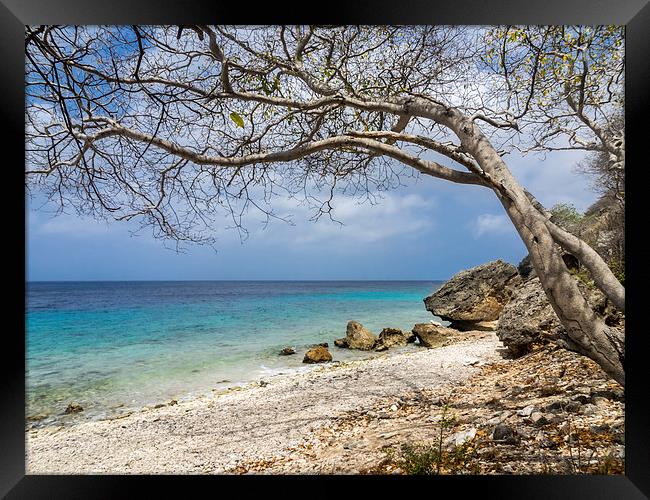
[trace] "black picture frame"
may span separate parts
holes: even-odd
[[[644,131],[650,99],[650,7],[647,0],[590,1],[586,0],[545,0],[541,2],[461,0],[444,2],[376,0],[372,3],[330,1],[317,4],[295,3],[194,2],[171,0],[166,2],[122,0],[0,0],[0,98],[2,102],[5,147],[4,156],[3,198],[5,202],[4,232],[5,250],[9,252],[5,269],[6,288],[1,385],[0,495],[10,498],[103,498],[128,497],[138,485],[145,487],[150,497],[187,496],[188,488],[195,485],[207,486],[214,496],[221,493],[224,486],[269,488],[279,477],[117,476],[25,476],[25,330],[24,312],[25,266],[25,217],[24,182],[21,166],[24,159],[24,26],[39,24],[287,24],[312,22],[342,24],[626,24],[626,64],[627,226],[627,284],[632,290],[626,310],[627,338],[626,363],[626,476],[450,476],[430,478],[396,477],[333,477],[283,476],[282,494],[338,494],[334,487],[347,488],[352,485],[388,494],[401,494],[416,486],[438,497],[472,491],[483,498],[576,499],[641,499],[650,496],[650,436],[645,401],[649,379],[645,367],[644,330],[641,324],[643,305],[643,285],[648,282],[647,251],[643,251],[643,172],[646,164]],[[323,482],[323,487],[312,488],[313,481]]]

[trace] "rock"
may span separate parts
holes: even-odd
[[[530,415],[530,419],[532,423],[536,426],[542,426],[548,424],[549,422],[548,418],[543,413],[539,412],[534,412]]]
[[[582,405],[583,404],[577,401],[569,401],[564,407],[564,409],[568,412],[573,412],[573,413],[577,412],[581,409]]]
[[[494,329],[500,314],[505,304],[509,301],[513,287],[522,280],[515,267],[500,260],[496,260],[456,274],[439,289],[431,295],[424,299],[426,309],[442,319],[451,322],[450,327],[461,330]]]
[[[477,432],[476,428],[472,427],[464,431],[459,432],[454,435],[452,440],[455,445],[459,446],[466,442],[474,439]]]
[[[296,350],[292,347],[285,347],[280,351],[280,355],[291,355],[296,353]]]
[[[440,325],[428,323],[414,324],[412,332],[422,346],[430,348],[438,347],[442,345],[452,337],[457,331]]]
[[[337,339],[334,341],[334,345],[337,347],[342,348],[347,348],[349,347],[346,338],[340,338],[342,339]]]
[[[508,425],[501,423],[495,426],[492,436],[492,440],[499,442],[502,442],[506,444],[516,444],[518,441],[514,429]]]
[[[538,278],[536,277],[524,282],[515,288],[511,299],[504,307],[500,316],[496,332],[497,336],[510,351],[517,357],[529,352],[534,344],[559,338],[565,332],[549,302]]]
[[[528,417],[535,411],[535,407],[533,405],[530,405],[516,412],[519,416]]]
[[[514,287],[510,301],[504,306],[499,319],[496,331],[497,336],[510,351],[517,357],[529,352],[533,346],[549,342],[566,341],[566,333],[549,301],[538,277],[526,280]],[[602,317],[608,325],[624,329],[624,316],[612,307],[600,290],[591,288],[581,281],[577,280],[578,287],[596,313]]]
[[[355,321],[349,321],[346,330],[346,339],[347,347],[352,349],[367,350],[372,350],[377,340],[376,336],[361,324]]]
[[[327,348],[329,347],[329,344],[326,342],[322,342],[324,343],[320,343],[316,345],[321,346]]]
[[[260,387],[265,387],[269,385],[269,382],[262,380],[259,383]]]
[[[332,361],[332,356],[326,347],[320,346],[316,346],[307,351],[304,356],[303,363],[313,364]]]
[[[546,411],[554,412],[561,411],[563,410],[566,404],[567,403],[561,400],[557,400],[547,405],[544,409]]]
[[[374,350],[378,351],[382,351],[394,346],[402,346],[415,341],[417,336],[412,332],[405,332],[396,328],[384,328],[380,333],[377,341],[375,344]]]
[[[74,403],[70,403],[67,407],[64,412],[64,414],[69,414],[78,413],[84,411],[82,406],[78,404]]]
[[[392,406],[391,404],[390,410],[393,411],[393,412],[398,410],[398,406],[394,404]]]
[[[173,406],[178,404],[177,400],[173,399],[168,403],[168,406]]]

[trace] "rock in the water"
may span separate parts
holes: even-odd
[[[396,328],[384,328],[380,333],[377,341],[375,344],[374,350],[379,351],[383,351],[394,346],[402,346],[415,341],[417,336],[411,332],[406,332]]]
[[[435,324],[429,323],[421,323],[415,325],[412,332],[419,341],[422,346],[430,348],[439,347],[452,337],[456,332],[456,330]]]
[[[327,342],[323,342],[316,345],[321,346],[327,348],[329,347],[329,345]]]
[[[509,300],[513,289],[522,279],[513,265],[497,260],[463,271],[455,275],[439,289],[424,300],[426,309],[442,319],[451,322],[450,327],[461,330],[487,330],[496,328],[496,322],[504,306]]]
[[[302,363],[310,363],[308,364],[327,362],[332,361],[332,356],[326,347],[320,346],[315,346],[306,352]]]
[[[296,353],[296,350],[292,347],[285,347],[280,351],[280,355],[291,355]]]
[[[74,403],[69,403],[64,413],[65,414],[70,414],[82,412],[83,410],[82,406],[78,404]]]
[[[340,338],[342,339],[337,339],[334,341],[334,345],[337,347],[344,348],[348,348],[348,343],[346,338]]]
[[[372,350],[377,340],[376,336],[361,324],[355,321],[349,321],[346,330],[346,336],[345,340],[349,348],[353,349],[368,350]]]

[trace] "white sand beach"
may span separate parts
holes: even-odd
[[[412,352],[380,355],[376,358],[339,364],[324,364],[307,373],[275,376],[265,385],[254,384],[237,390],[159,408],[148,408],[111,420],[82,422],[77,424],[28,430],[26,434],[26,473],[31,474],[210,474],[235,472],[242,464],[263,461],[291,461],[299,448],[309,448],[313,435],[334,429],[339,421],[394,401],[393,411],[403,401],[417,396],[420,391],[456,385],[477,372],[482,365],[502,359],[500,352],[501,343],[493,332],[466,332],[453,344],[434,349],[422,348]],[[345,457],[346,449],[341,457],[322,463],[320,472],[339,473],[359,473]],[[307,473],[313,471],[298,461],[286,470],[295,473]]]

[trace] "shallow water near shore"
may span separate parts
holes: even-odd
[[[197,282],[32,282],[27,284],[26,347],[27,352],[26,395],[28,417],[40,418],[31,425],[46,425],[56,422],[74,422],[120,414],[143,406],[190,398],[284,373],[309,370],[314,367],[302,363],[303,354],[313,343],[328,342],[335,361],[345,361],[380,355],[335,348],[332,341],[345,335],[346,321],[357,320],[377,334],[384,326],[411,329],[413,324],[438,319],[425,310],[422,299],[441,286],[443,282],[427,281],[377,282],[218,282],[201,281]],[[84,407],[83,413],[67,416],[62,413],[71,401]],[[283,346],[295,346],[297,355],[278,356]],[[410,346],[395,351],[417,348]]]

